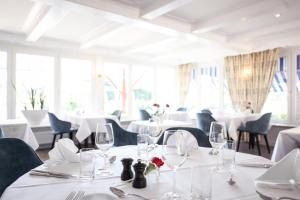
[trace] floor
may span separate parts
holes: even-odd
[[[239,153],[240,152],[247,153],[251,154],[258,155],[257,151],[257,147],[255,145],[255,148],[249,150],[247,142],[241,142],[240,149]],[[42,160],[44,161],[48,159],[49,158],[48,155],[49,149],[40,149],[42,150],[37,150],[37,153]],[[272,155],[273,148],[271,146],[271,154],[268,153],[266,146],[262,145],[260,147],[262,156],[266,158],[271,159],[271,155]]]

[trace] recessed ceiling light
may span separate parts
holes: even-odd
[[[275,16],[277,18],[279,18],[281,16],[280,13],[276,13]]]

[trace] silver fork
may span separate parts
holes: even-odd
[[[71,200],[81,200],[84,196],[85,192],[83,191],[78,191],[74,198]]]
[[[72,200],[76,193],[77,192],[71,191],[73,192],[70,192],[68,196],[67,196],[65,200]]]

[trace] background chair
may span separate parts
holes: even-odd
[[[106,123],[110,123],[112,124],[114,139],[114,146],[118,146],[133,145],[137,145],[137,133],[130,132],[126,130],[119,126],[119,125],[116,121],[112,119],[107,119],[106,117]]]
[[[139,109],[140,119],[143,120],[149,120],[151,117],[151,115],[144,109]]]
[[[36,154],[33,149],[20,139],[12,138],[4,138],[0,140],[0,181],[0,197],[6,188],[21,176],[23,175],[32,169],[42,164],[43,163]]]
[[[272,113],[266,113],[259,118],[259,119],[252,121],[250,121],[246,122],[245,126],[241,126],[238,130],[239,132],[238,138],[237,151],[239,151],[241,137],[243,133],[249,133],[249,149],[251,145],[252,147],[254,147],[255,141],[256,141],[258,152],[259,155],[261,155],[259,140],[259,135],[261,135],[264,137],[268,152],[270,155],[270,149],[268,141],[267,136],[270,126],[270,124]]]
[[[120,122],[122,111],[120,110],[116,110],[110,115],[113,115],[117,117]]]
[[[3,132],[1,128],[0,129],[0,139],[5,137]]]
[[[211,115],[212,115],[212,111],[211,113],[210,109],[203,109],[202,108],[201,113],[207,113]]]
[[[69,138],[73,140],[73,134],[77,132],[77,129],[72,129],[71,127],[71,123],[66,121],[63,121],[59,119],[55,116],[55,114],[48,112],[49,119],[51,128],[53,132],[51,133],[55,134],[53,136],[53,140],[51,145],[51,149],[53,148],[56,140],[57,135],[61,135],[60,136],[61,139],[65,133],[69,134]],[[78,143],[78,144],[80,148],[80,143]]]
[[[187,108],[183,107],[179,107],[176,111],[180,111],[185,112],[187,111]]]
[[[197,128],[201,129],[206,135],[209,135],[211,123],[215,121],[217,121],[210,115],[212,114],[206,113],[197,113],[196,116],[196,122]]]
[[[189,132],[194,135],[197,140],[198,144],[198,146],[203,147],[211,147],[211,145],[209,141],[209,137],[201,130],[197,128],[185,127],[173,127],[168,129],[165,131],[172,130],[184,130]],[[161,145],[163,142],[163,134],[159,139],[157,143],[157,144]]]

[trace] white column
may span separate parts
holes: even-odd
[[[13,49],[9,49],[9,50],[7,53],[7,118],[10,119],[15,119],[16,117],[16,54],[14,50]]]
[[[54,59],[55,59],[54,64],[54,111],[52,112],[59,114],[60,114],[60,112],[61,104],[60,106],[61,100],[61,56],[58,54],[57,54]]]

